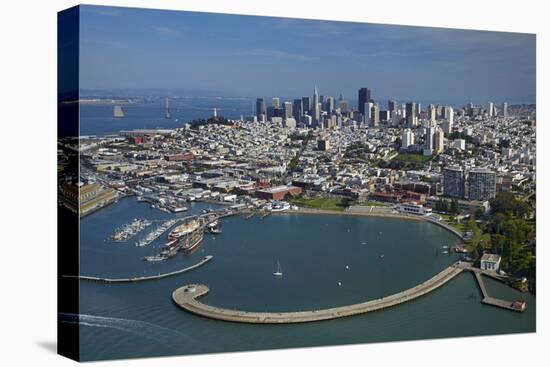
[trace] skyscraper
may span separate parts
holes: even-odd
[[[503,105],[503,109],[502,111],[503,117],[508,117],[508,110],[507,112],[508,107],[508,103],[506,102],[504,102]]]
[[[285,103],[284,101],[284,108],[283,106],[284,113],[283,111],[284,115],[282,117],[285,119],[291,118],[293,115],[293,106],[292,102],[286,101]]]
[[[340,100],[339,103],[339,107],[341,112],[343,113],[347,113],[348,111],[349,106],[348,101],[344,100]]]
[[[487,112],[488,117],[493,117],[494,115],[494,103],[492,102],[488,102],[486,109],[486,114]]]
[[[302,97],[302,104],[303,112],[305,115],[306,111],[308,113],[310,113],[311,107],[311,98],[306,96],[307,97]]]
[[[496,194],[496,175],[493,171],[486,169],[475,169],[470,171],[468,177],[469,195],[469,199],[474,200],[485,201],[494,198]]]
[[[425,150],[429,151],[430,155],[434,150],[435,146],[434,141],[434,137],[437,127],[437,126],[434,122],[430,122],[430,125],[426,128],[425,139]]]
[[[303,100],[301,99],[294,99],[293,104],[293,115],[296,121],[300,121],[303,114]]]
[[[327,97],[326,98],[326,104],[325,109],[329,114],[333,112],[331,111],[334,111],[335,107],[335,101],[333,97],[329,96]]]
[[[445,134],[450,134],[452,133],[453,121],[454,109],[450,106],[445,106],[443,110],[444,112],[444,119],[445,119],[442,125],[442,128]]]
[[[395,100],[389,100],[388,103],[388,109],[390,119],[392,117],[393,117],[398,108],[397,103]]]
[[[435,105],[431,104],[429,106],[428,104],[427,115],[428,113],[428,118],[430,121],[431,122],[435,122],[437,117],[436,114],[436,109]]]
[[[280,107],[280,99],[277,97],[273,97],[272,100],[272,107],[276,109]]]
[[[371,109],[371,123],[373,127],[375,127],[379,125],[380,117],[380,113],[379,106],[376,104],[374,104]]]
[[[459,167],[446,167],[443,172],[444,188],[444,194],[450,197],[459,198],[464,198],[465,186],[465,178],[464,171]]]
[[[441,154],[444,150],[444,143],[445,139],[444,138],[444,134],[443,130],[439,127],[436,127],[435,130],[433,140],[434,138],[434,150],[436,154]]]
[[[410,127],[416,127],[418,123],[418,118],[417,116],[418,112],[417,108],[418,108],[417,104],[414,102],[408,102],[406,105],[406,117],[407,125]]]
[[[365,103],[370,102],[371,100],[371,93],[370,89],[366,88],[360,88],[358,92],[358,108],[360,113],[364,115],[365,115]]]
[[[317,87],[315,86],[313,95],[312,106],[311,105],[312,110],[311,115],[312,113],[313,123],[316,127],[319,123],[320,112],[319,105],[319,97],[317,89]]]
[[[261,115],[265,115],[266,113],[266,107],[264,98],[257,98],[256,103],[256,115],[260,120]]]

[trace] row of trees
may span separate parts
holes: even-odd
[[[458,204],[458,200],[454,199],[450,201],[442,199],[440,199],[435,203],[434,209],[438,212],[443,212],[455,214],[459,214],[460,212],[459,206]]]

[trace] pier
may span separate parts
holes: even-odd
[[[468,266],[467,270],[471,271],[474,275],[476,279],[478,285],[483,297],[481,302],[485,304],[494,306],[509,310],[520,312],[524,311],[526,307],[525,303],[521,301],[508,301],[500,299],[495,298],[490,296],[487,290],[484,282],[482,276],[485,275],[501,281],[502,279],[489,272],[474,268]]]
[[[315,310],[292,312],[254,312],[226,309],[207,305],[197,300],[209,293],[209,288],[202,284],[189,284],[175,290],[172,295],[173,301],[183,309],[194,314],[213,319],[244,323],[267,324],[281,324],[310,322],[333,319],[367,313],[398,305],[413,300],[442,286],[462,272],[467,267],[458,261],[426,281],[414,287],[389,296],[356,304],[332,308]]]
[[[83,280],[100,282],[109,283],[121,283],[136,282],[160,279],[184,273],[197,268],[212,260],[213,256],[206,256],[198,263],[183,269],[178,270],[171,272],[156,275],[128,278],[105,278],[89,276],[76,276],[66,275],[63,277],[75,277]]]

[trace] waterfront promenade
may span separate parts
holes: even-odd
[[[367,313],[398,305],[413,300],[442,286],[462,272],[467,267],[458,261],[426,281],[414,287],[389,296],[356,304],[332,308],[315,310],[292,312],[254,312],[226,309],[208,305],[198,301],[200,297],[204,296],[209,292],[209,288],[202,284],[190,284],[176,289],[172,295],[173,300],[178,306],[187,311],[201,316],[213,319],[243,323],[272,324],[302,323],[333,319]]]
[[[164,273],[156,275],[128,278],[105,278],[89,276],[73,276],[67,275],[63,277],[75,277],[83,280],[100,282],[109,283],[121,283],[136,282],[160,279],[173,276],[184,273],[197,268],[201,266],[210,261],[214,257],[209,255],[204,257],[200,262],[191,266],[178,270],[172,272]]]

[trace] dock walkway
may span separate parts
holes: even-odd
[[[518,301],[514,302],[495,298],[490,296],[488,292],[482,277],[483,275],[488,276],[494,279],[502,281],[502,278],[493,274],[489,272],[474,268],[468,267],[464,269],[467,269],[473,273],[477,281],[478,285],[483,297],[481,302],[490,305],[513,311],[522,312],[525,310],[526,306],[525,302]]]
[[[190,284],[176,289],[172,295],[173,301],[180,307],[189,312],[202,316],[214,319],[243,323],[272,324],[300,323],[326,320],[362,314],[398,305],[412,300],[428,293],[442,286],[463,271],[466,267],[457,262],[428,280],[414,287],[389,296],[356,304],[332,308],[316,310],[293,312],[254,312],[226,309],[200,303],[197,299],[207,294],[210,290],[206,285],[198,284]]]
[[[203,258],[199,263],[193,265],[186,268],[166,273],[150,276],[137,277],[129,278],[105,278],[89,276],[76,276],[66,275],[63,277],[75,277],[84,280],[101,282],[110,283],[120,283],[135,282],[153,280],[160,279],[176,275],[192,270],[201,266],[211,260],[214,257],[209,255]]]

